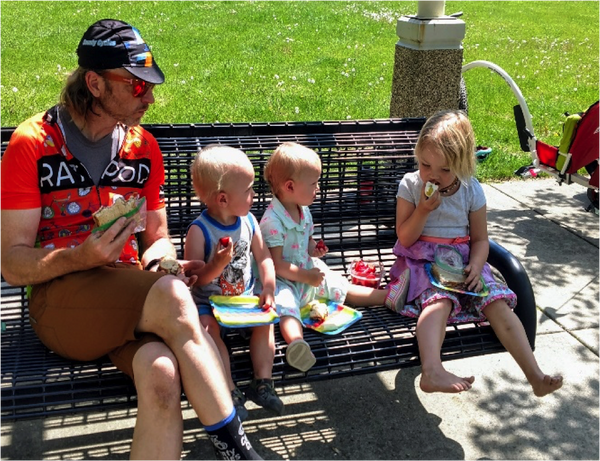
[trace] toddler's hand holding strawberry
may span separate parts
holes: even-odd
[[[323,256],[328,252],[328,248],[325,244],[323,240],[319,240],[315,246],[311,254],[311,256],[315,257],[319,257],[319,258]]]

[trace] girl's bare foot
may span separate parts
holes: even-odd
[[[420,381],[420,387],[423,392],[432,393],[432,392],[459,393],[471,389],[474,378],[473,376],[465,378],[457,376],[443,369],[439,370],[427,372],[423,372]]]
[[[542,375],[544,376],[531,383],[534,393],[537,397],[541,397],[553,392],[561,388],[563,384],[563,376],[556,376]]]

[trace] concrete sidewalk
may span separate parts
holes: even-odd
[[[526,269],[535,292],[539,319],[535,354],[543,370],[548,374],[562,373],[566,381],[561,391],[541,399],[534,397],[521,372],[508,353],[503,353],[446,362],[447,369],[459,375],[476,375],[473,390],[460,394],[424,394],[418,387],[419,370],[413,368],[283,388],[278,390],[286,405],[286,416],[274,418],[249,402],[250,417],[244,425],[257,451],[268,459],[599,459],[599,394],[598,323],[599,319],[598,216],[585,212],[585,190],[578,185],[558,186],[554,179],[531,179],[484,185],[488,200],[489,235],[517,256]],[[2,459],[128,459],[135,410],[2,424]],[[188,459],[215,459],[202,428],[191,410],[186,410],[183,458]]]

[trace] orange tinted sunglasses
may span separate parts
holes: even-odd
[[[142,97],[151,89],[155,86],[155,84],[149,83],[141,79],[133,78],[127,78],[115,73],[109,72],[104,72],[99,75],[108,80],[119,82],[127,83],[132,86],[132,93],[133,97]]]

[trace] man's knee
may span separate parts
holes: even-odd
[[[164,304],[169,304],[180,305],[183,303],[189,303],[191,300],[191,295],[189,289],[182,280],[174,276],[165,275],[155,282],[148,294],[148,299],[153,299]]]
[[[190,327],[193,329],[198,326],[198,312],[188,287],[179,279],[173,276],[165,276],[157,280],[148,293],[142,317],[142,320],[147,321],[151,326],[149,330],[164,338],[167,335],[174,333],[182,328]],[[142,329],[147,326],[149,325],[142,325]]]
[[[148,402],[163,408],[167,408],[173,405],[179,405],[181,396],[181,384],[178,364],[175,356],[171,350],[162,342],[152,342],[146,344],[140,348],[134,357],[133,362],[133,366],[135,383],[139,398],[141,402]]]

